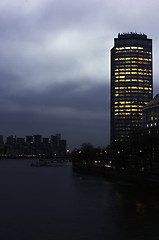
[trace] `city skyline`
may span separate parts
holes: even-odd
[[[1,93],[0,98],[1,124],[0,133],[5,137],[8,135],[17,135],[20,137],[39,133],[47,137],[49,136],[50,132],[60,132],[65,139],[67,139],[68,147],[72,149],[79,146],[84,142],[90,142],[96,146],[106,147],[110,141],[110,50],[112,47],[114,38],[118,33],[129,32],[144,33],[153,39],[154,63],[153,69],[154,87],[154,96],[159,92],[158,78],[159,74],[158,63],[159,65],[159,33],[156,31],[159,18],[158,14],[159,2],[156,0],[150,2],[140,1],[128,1],[124,0],[120,1],[120,7],[118,1],[91,0],[85,1],[63,1],[37,0],[33,1],[27,0],[22,1],[18,0],[12,1],[6,0],[0,2],[0,31],[1,35],[0,48],[1,58],[0,65]]]
[[[8,136],[5,141],[2,134],[1,136],[0,134],[0,156],[3,158],[22,158],[33,158],[41,158],[45,158],[66,157],[69,153],[70,152],[67,148],[67,140],[61,138],[61,134],[59,133],[55,135],[52,135],[48,138],[44,137],[41,135],[26,136],[22,138],[21,137],[13,136],[14,135]]]

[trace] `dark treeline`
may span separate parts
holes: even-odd
[[[83,143],[80,149],[74,149],[72,153],[72,161],[74,162],[78,162],[80,164],[86,164],[90,163],[94,164],[100,164],[104,163],[104,160],[106,160],[106,150],[99,147],[95,148],[91,143]]]
[[[151,128],[151,131],[148,130],[146,131],[142,129],[132,135],[130,142],[116,142],[115,144],[107,146],[107,148],[103,149],[93,147],[93,145],[89,143],[83,143],[80,149],[75,149],[72,153],[72,157],[73,167],[76,166],[76,168],[83,166],[85,166],[85,168],[89,168],[91,166],[102,166],[105,168],[109,168],[124,171],[137,173],[140,172],[144,173],[151,174],[159,175],[159,129],[155,127],[156,128]]]

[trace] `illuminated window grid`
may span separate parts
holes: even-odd
[[[124,90],[128,89],[132,89],[135,90],[133,89],[140,90],[147,90],[145,91],[150,90],[152,90],[152,87],[148,87],[150,88],[146,87],[134,86],[127,86],[123,87],[124,86],[120,87],[115,87],[115,90],[122,90],[126,89]],[[137,92],[138,92],[138,91],[137,90]]]

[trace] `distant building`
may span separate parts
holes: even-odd
[[[111,50],[111,143],[120,142],[130,142],[131,136],[134,131],[139,129],[142,124],[142,108],[151,100],[153,95],[152,76],[152,40],[147,38],[147,36],[143,34],[131,33],[126,33],[122,34],[118,34],[118,38],[114,38],[114,46]]]
[[[16,141],[16,143],[19,143],[24,144],[25,143],[25,139],[23,138],[17,138]]]
[[[15,144],[16,142],[16,135],[14,138],[13,135],[10,136],[8,136],[6,140],[6,143],[9,144]]]
[[[59,142],[61,139],[61,134],[56,134],[56,136],[52,135],[51,134],[50,141],[53,145],[54,146],[59,146]]]
[[[0,154],[2,155],[4,152],[4,144],[3,135],[0,135]]]
[[[58,147],[59,145],[59,143],[61,139],[61,134],[56,134],[57,144]]]
[[[33,136],[26,136],[26,143],[33,143]]]
[[[49,144],[49,138],[43,138],[43,144]]]
[[[66,140],[60,140],[59,143],[59,149],[60,155],[66,155]]]
[[[4,142],[3,135],[0,135],[0,144],[4,144]]]
[[[40,135],[34,135],[34,143],[36,144],[40,144],[41,142],[41,140],[42,136]]]

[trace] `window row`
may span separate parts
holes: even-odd
[[[127,87],[115,87],[115,90],[122,89],[134,89],[139,90],[137,89],[142,90],[152,90],[152,87],[147,88],[149,87],[143,87],[133,86],[129,86]]]
[[[141,72],[136,71],[138,72],[136,72],[132,71],[130,72],[115,72],[115,75],[127,75],[131,74],[135,75],[133,74],[140,75],[152,76],[152,73],[143,72],[145,73]],[[136,70],[137,70],[137,69],[136,68]]]
[[[142,113],[136,112],[137,113],[127,112],[119,112],[115,113],[116,117],[118,115],[128,116],[126,115],[136,115],[137,114],[142,116]]]
[[[121,68],[117,68],[116,67],[115,72],[130,71],[135,71],[144,72],[142,71],[147,72],[152,72],[152,70],[151,69],[143,68],[138,68],[137,65],[135,69],[133,66],[128,67],[130,68],[124,68],[126,67]]]
[[[145,80],[142,79],[118,79],[114,81],[117,82],[123,82],[121,83],[126,82],[138,82],[141,83],[139,82],[149,85],[150,83],[150,81],[148,80],[143,79]]]

